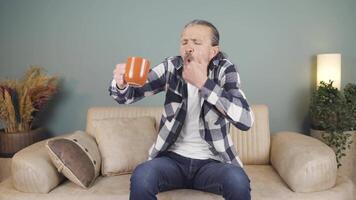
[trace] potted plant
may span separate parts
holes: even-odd
[[[10,157],[21,149],[33,143],[45,138],[45,130],[40,127],[36,127],[35,120],[39,113],[57,90],[58,78],[54,76],[48,76],[43,74],[43,69],[39,67],[31,66],[21,81],[13,80],[4,80],[0,82],[0,121],[3,129],[0,129],[0,155],[6,157]]]
[[[346,103],[346,107],[347,109],[350,113],[350,124],[351,130],[356,131],[356,84],[354,84],[348,83],[344,88],[344,94]]]
[[[344,94],[346,103],[346,107],[350,114],[350,126],[352,131],[350,132],[351,134],[351,139],[352,143],[349,152],[344,159],[343,162],[344,173],[342,173],[348,176],[352,178],[351,179],[356,185],[356,167],[355,169],[356,161],[356,109],[356,84],[352,84],[350,83],[345,86],[344,90]]]
[[[312,96],[310,108],[311,124],[312,129],[311,131],[311,135],[323,141],[328,145],[335,151],[338,169],[342,165],[341,158],[345,156],[348,149],[350,149],[352,142],[351,138],[352,130],[352,116],[354,113],[349,109],[349,105],[346,100],[345,97],[337,88],[333,87],[333,83],[331,80],[329,83],[321,82],[320,86],[314,92]]]

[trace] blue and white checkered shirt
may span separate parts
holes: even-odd
[[[230,123],[242,130],[248,130],[252,125],[254,120],[252,111],[240,86],[240,80],[239,75],[234,65],[220,53],[212,59],[208,67],[208,79],[199,91],[201,110],[199,122],[199,128],[200,136],[210,145],[210,149],[214,154],[219,156],[223,162],[230,163],[243,167],[243,165],[237,154],[229,131]],[[149,159],[156,157],[159,153],[167,150],[176,140],[183,126],[185,120],[187,108],[187,82],[182,78],[183,62],[181,56],[176,56],[167,58],[161,63],[150,70],[146,83],[141,87],[128,87],[123,90],[119,90],[114,79],[112,81],[109,90],[111,96],[120,104],[130,104],[143,98],[160,92],[165,90],[166,94],[163,112],[160,123],[158,136],[155,142],[149,150]]]

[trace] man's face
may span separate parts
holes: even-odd
[[[209,63],[212,58],[219,52],[219,46],[212,46],[212,39],[211,41],[212,35],[211,30],[209,27],[201,25],[192,25],[185,28],[182,33],[181,37],[180,46],[180,54],[183,59],[185,64],[193,60],[200,62]]]

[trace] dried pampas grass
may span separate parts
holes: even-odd
[[[7,80],[0,82],[0,120],[3,124],[7,133],[15,132],[28,131],[32,129],[32,123],[36,116],[36,115],[57,91],[58,81],[58,77],[43,75],[43,68],[36,66],[31,66],[29,70],[26,73],[22,81]]]

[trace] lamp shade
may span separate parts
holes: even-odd
[[[330,80],[333,81],[333,86],[339,89],[340,91],[341,79],[341,54],[318,54],[317,57],[317,86],[319,86],[321,81],[327,82],[328,84]]]

